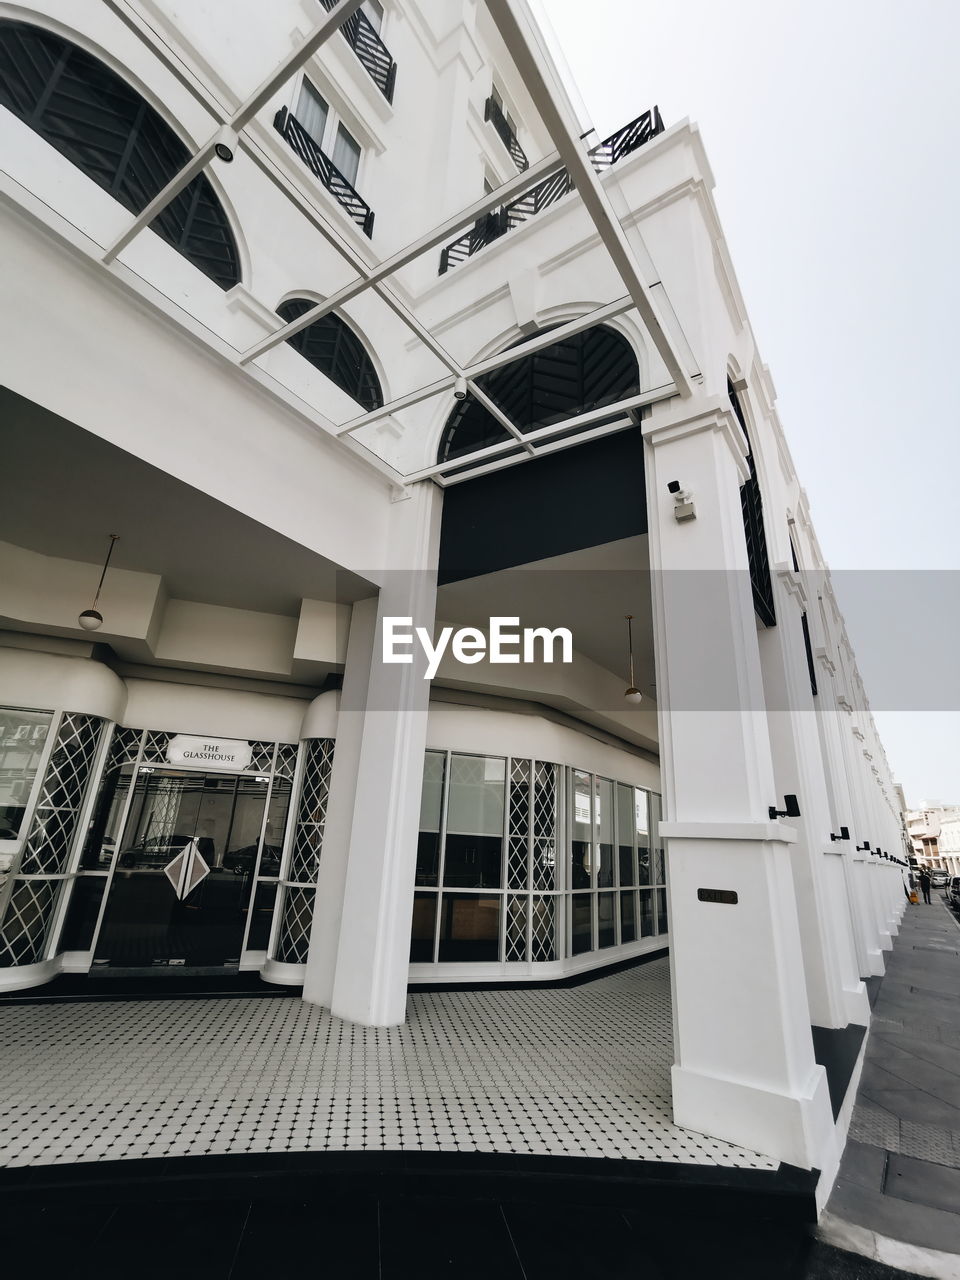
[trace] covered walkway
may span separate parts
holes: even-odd
[[[0,1029],[4,1095],[0,1110],[0,1148],[7,1167],[214,1154],[377,1151],[474,1152],[637,1160],[774,1171],[775,1160],[674,1126],[670,1103],[671,1025],[668,960],[660,959],[568,989],[459,991],[410,994],[407,1024],[380,1030],[347,1024],[300,1000],[283,998],[126,1000],[75,1003],[17,1002],[3,1008]]]

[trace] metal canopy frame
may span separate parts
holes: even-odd
[[[340,254],[357,278],[319,304],[232,358],[235,364],[260,383],[277,381],[254,362],[304,328],[369,290],[378,296],[446,370],[446,375],[342,424],[330,424],[325,433],[400,487],[427,479],[444,486],[627,428],[635,423],[635,411],[658,400],[692,395],[692,376],[685,363],[684,351],[666,326],[616,214],[592,164],[550,60],[541,43],[526,0],[484,0],[491,17],[509,51],[556,150],[384,260],[371,266],[344,239],[336,227],[303,195],[245,129],[268,102],[360,7],[362,0],[342,0],[326,12],[315,28],[235,111],[228,114],[163,45],[159,44],[126,0],[104,0],[215,120],[216,129],[185,165],[101,255],[108,266],[215,157],[218,144],[240,149]],[[484,360],[462,367],[388,283],[389,277],[501,205],[564,167],[625,290],[621,298]],[[609,319],[636,310],[670,376],[671,382],[596,411],[574,415],[535,431],[523,432],[476,383],[481,376]],[[404,476],[353,436],[360,429],[450,390],[462,383],[507,432],[510,439]],[[311,418],[319,430],[327,420],[314,409]]]

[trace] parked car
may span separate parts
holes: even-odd
[[[933,888],[942,888],[948,885],[950,879],[949,872],[937,870],[931,873],[931,883]]]
[[[121,851],[118,861],[121,868],[161,868],[169,863],[174,856],[189,842],[186,836],[164,838],[147,838],[141,845]]]
[[[950,878],[946,891],[949,904],[956,910],[960,910],[960,876],[955,876]]]
[[[161,869],[167,866],[174,857],[190,843],[190,837],[183,835],[168,837],[149,837],[139,846],[121,851],[118,861],[120,867],[132,869]],[[197,841],[197,851],[211,864],[214,854],[214,842],[208,837],[200,837]],[[212,872],[221,868],[210,866]]]
[[[252,872],[256,861],[258,844],[253,844],[243,848],[227,852],[223,859],[223,867],[239,875]],[[264,843],[260,869],[260,876],[275,876],[279,874],[281,850],[280,846]]]

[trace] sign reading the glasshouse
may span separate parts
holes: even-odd
[[[240,740],[217,739],[179,734],[171,738],[167,747],[166,758],[168,763],[217,770],[242,771],[250,766],[252,758],[252,749],[249,742]]]

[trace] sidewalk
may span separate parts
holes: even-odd
[[[821,1221],[821,1238],[921,1275],[960,1276],[960,935],[960,926],[939,892],[933,892],[931,904],[908,907],[877,995],[856,1104],[838,1180]]]

